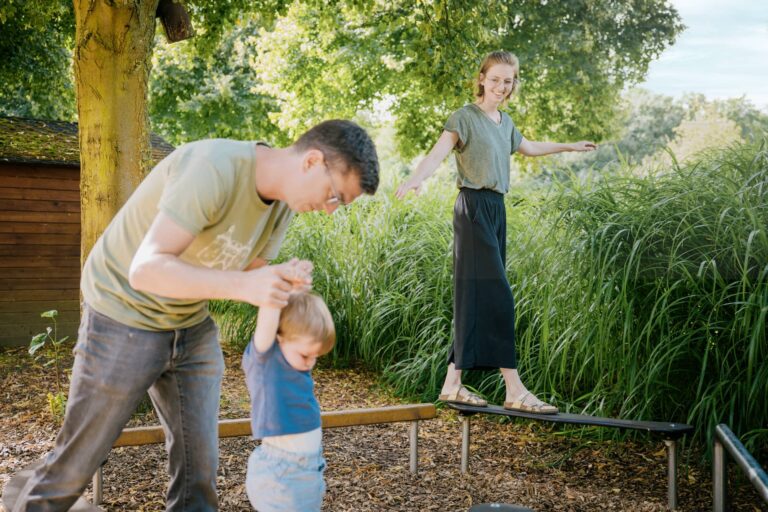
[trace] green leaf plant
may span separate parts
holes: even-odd
[[[68,340],[68,336],[59,339],[57,333],[57,321],[58,311],[54,309],[41,313],[41,318],[46,318],[51,320],[53,326],[47,326],[45,332],[38,333],[31,339],[28,351],[30,356],[32,356],[46,368],[53,366],[55,377],[55,392],[48,392],[47,395],[49,409],[52,415],[57,418],[62,418],[66,407],[66,393],[62,392],[61,374],[60,348],[63,343]]]

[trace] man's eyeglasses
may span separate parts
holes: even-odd
[[[326,173],[328,176],[331,187],[332,193],[332,197],[326,200],[326,204],[331,205],[346,206],[335,185],[331,173],[326,163],[325,168]]]

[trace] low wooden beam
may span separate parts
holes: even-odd
[[[401,405],[377,408],[356,409],[322,412],[322,428],[334,428],[422,420],[432,419],[436,417],[436,410],[434,404],[425,403],[423,404]],[[161,444],[166,440],[161,426],[149,426],[125,429],[112,447],[137,446],[151,444]],[[249,436],[251,432],[250,418],[242,419],[228,419],[219,421],[219,438]]]

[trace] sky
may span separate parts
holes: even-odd
[[[709,100],[745,96],[757,106],[768,112],[768,0],[671,0],[687,28],[678,37],[674,45],[666,50],[657,60],[651,63],[646,81],[639,85],[654,92],[676,97],[686,92],[704,93]]]

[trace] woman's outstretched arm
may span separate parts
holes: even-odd
[[[410,178],[400,185],[396,193],[397,198],[401,199],[412,189],[418,195],[422,182],[432,175],[440,164],[448,155],[455,146],[459,139],[458,134],[455,132],[444,130],[441,135],[426,157],[420,162]]]
[[[571,143],[562,143],[548,142],[530,141],[523,138],[517,152],[523,155],[532,157],[537,156],[542,156],[557,153],[575,151],[582,152],[596,150],[597,145],[588,141],[582,141]]]

